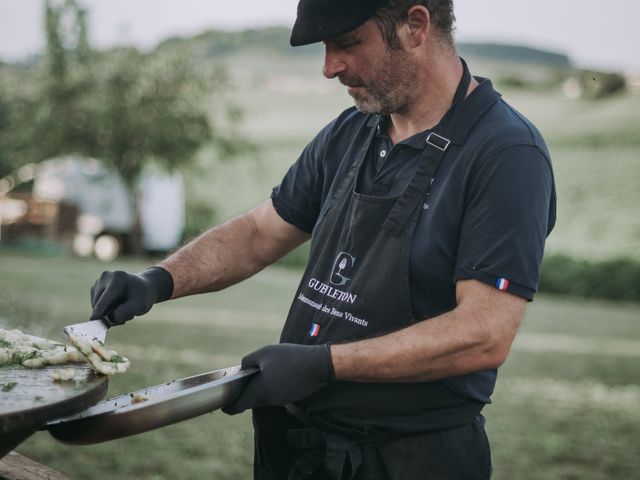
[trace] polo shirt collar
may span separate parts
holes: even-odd
[[[426,131],[420,132],[398,143],[398,145],[404,145],[421,151],[425,145],[427,135],[432,131],[428,130]],[[376,136],[378,138],[386,139],[390,141],[388,134],[388,127],[390,120],[390,116],[381,116],[375,127],[377,129]]]
[[[480,116],[501,98],[501,94],[494,90],[491,80],[481,77],[474,77],[479,83],[478,87],[464,100],[466,111],[478,111],[478,115],[467,115],[457,120],[456,128],[450,140],[454,144],[460,145],[464,144],[469,133]],[[438,131],[444,125],[451,120],[450,110],[438,125],[433,129],[426,130],[416,134],[398,143],[409,146],[413,148],[421,150],[425,148],[426,140],[427,136],[433,131]],[[388,138],[387,127],[390,120],[390,116],[371,115],[367,123],[367,127],[373,127],[377,129],[376,136],[382,138]]]

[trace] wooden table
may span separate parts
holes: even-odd
[[[0,460],[0,480],[67,480],[67,478],[58,472],[46,466],[33,461],[15,452],[11,452]]]
[[[108,384],[107,376],[95,374],[89,365],[83,364],[70,365],[77,370],[73,381],[54,382],[50,376],[53,371],[71,367],[69,365],[36,369],[29,369],[22,367],[0,367],[0,459],[44,425],[49,420],[81,412],[100,401],[106,395]]]

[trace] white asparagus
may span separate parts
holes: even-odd
[[[131,363],[128,359],[118,356],[116,352],[108,350],[98,341],[89,342],[78,336],[71,336],[70,340],[75,346],[69,346],[38,337],[30,336],[16,329],[12,330],[0,329],[0,365],[13,364],[21,365],[27,368],[39,368],[49,365],[60,365],[68,363],[89,362],[95,371],[107,375],[125,372]]]

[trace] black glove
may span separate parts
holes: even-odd
[[[260,372],[253,376],[244,390],[234,402],[224,407],[223,411],[228,414],[236,414],[250,408],[269,405],[285,405],[306,397],[335,380],[329,344],[315,345],[279,344],[264,347],[244,357],[242,361],[242,369],[256,366],[260,368]]]
[[[91,319],[101,319],[110,326],[123,324],[134,317],[142,315],[149,311],[154,304],[169,299],[173,292],[173,280],[171,274],[161,267],[153,267],[139,274],[131,274],[121,271],[109,272],[105,270],[91,289],[91,304],[93,308]]]

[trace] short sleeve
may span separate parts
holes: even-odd
[[[273,189],[271,196],[275,210],[287,222],[308,233],[312,231],[319,214],[322,200],[325,172],[324,171],[324,161],[329,140],[334,123],[332,122],[319,132],[313,140],[307,145],[298,159],[289,169],[281,183]]]
[[[551,165],[546,155],[534,145],[520,145],[507,148],[491,156],[478,167],[465,198],[466,207],[461,229],[456,268],[456,279],[475,279],[509,292],[532,300],[537,289],[545,241],[555,222],[555,191]]]

